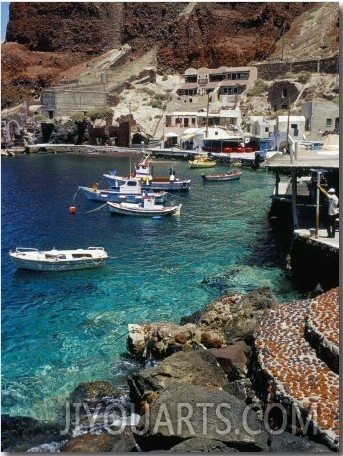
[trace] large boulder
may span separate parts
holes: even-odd
[[[160,362],[157,366],[143,370],[128,378],[131,397],[134,402],[140,406],[140,412],[145,412],[149,408],[149,404],[155,399],[162,390],[175,383],[204,386],[221,389],[227,384],[227,379],[225,373],[219,365],[214,355],[206,350],[200,350],[191,352],[179,352],[172,355]]]
[[[183,351],[192,351],[198,347],[208,348],[221,347],[225,342],[225,338],[221,333],[214,330],[200,328],[193,324],[188,324],[180,326],[170,322],[158,322],[144,325],[132,324],[128,324],[129,334],[127,340],[127,350],[131,353],[139,360],[144,360],[150,357],[157,359],[163,359],[176,352]]]
[[[238,452],[238,449],[231,448],[224,443],[218,440],[212,440],[204,438],[197,437],[191,438],[184,441],[176,445],[169,450],[169,452],[176,452],[183,453],[194,452],[201,453],[206,452],[210,453],[217,452],[229,453],[234,452]]]
[[[274,453],[277,452],[282,453],[286,453],[291,452],[292,454],[303,453],[310,453],[323,452],[327,453],[329,451],[327,446],[310,440],[307,436],[297,436],[292,434],[288,432],[283,432],[281,433],[272,433],[270,437],[270,451]]]
[[[235,342],[243,340],[250,344],[253,342],[253,335],[256,327],[262,319],[264,310],[278,303],[276,297],[269,288],[259,288],[247,294],[242,294],[232,293],[209,304],[204,310],[198,322],[198,327],[208,330],[216,331],[224,335],[226,344],[234,344]]]
[[[142,437],[136,437],[140,447],[143,451],[160,450],[167,450],[189,438],[199,438],[211,440],[218,440],[240,451],[268,451],[268,435],[255,411],[233,396],[223,390],[200,386],[173,383],[164,389],[150,405],[149,412],[141,417],[135,432]]]

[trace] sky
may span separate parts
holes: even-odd
[[[8,20],[9,14],[9,3],[11,2],[5,2],[1,1],[1,40],[2,42],[5,38],[6,34],[6,28]]]

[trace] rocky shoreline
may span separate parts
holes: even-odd
[[[128,377],[128,390],[103,381],[80,384],[71,394],[66,403],[64,424],[42,423],[30,418],[2,416],[2,451],[118,452],[155,451],[184,452],[248,452],[252,451],[275,452],[318,452],[339,451],[338,390],[339,385],[338,368],[339,289],[335,288],[312,299],[279,305],[269,289],[258,289],[245,295],[231,293],[209,304],[202,310],[182,319],[179,325],[168,322],[129,325],[127,348],[131,355],[141,363],[142,368]]]

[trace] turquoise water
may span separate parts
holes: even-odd
[[[204,183],[200,175],[203,170],[188,169],[187,162],[177,161],[175,170],[178,175],[192,179],[192,189],[187,193],[171,195],[171,202],[182,203],[181,216],[158,219],[146,219],[112,215],[99,203],[87,201],[77,190],[78,186],[100,181],[102,173],[115,168],[119,174],[127,174],[135,158],[98,155],[85,156],[51,154],[47,155],[26,155],[2,159],[2,413],[30,416],[39,419],[56,419],[67,395],[81,382],[99,379],[121,383],[132,366],[124,356],[128,323],[135,323],[168,320],[178,323],[181,317],[200,309],[223,293],[219,288],[202,284],[202,279],[227,273],[227,291],[246,292],[261,286],[270,286],[281,302],[298,297],[282,271],[282,257],[269,229],[267,217],[274,179],[265,172],[244,169],[240,181]],[[8,258],[8,251],[18,246],[45,249],[87,247],[91,245],[102,245],[110,255],[105,268],[72,272],[44,273],[17,271]],[[155,173],[168,172],[170,162],[155,164]],[[70,215],[68,209],[73,204],[77,209],[76,215]],[[224,170],[224,166],[218,166],[215,171]]]

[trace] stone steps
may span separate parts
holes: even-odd
[[[263,318],[255,333],[255,343],[258,354],[258,361],[262,370],[271,380],[274,385],[274,393],[280,403],[286,399],[291,401],[299,411],[310,419],[315,433],[319,434],[331,448],[337,450],[339,439],[339,376],[318,355],[323,356],[323,359],[336,359],[338,366],[339,289],[334,289],[313,300],[297,301],[281,305],[274,306],[266,310]],[[307,339],[309,334],[317,336]],[[315,339],[315,349],[311,344]]]

